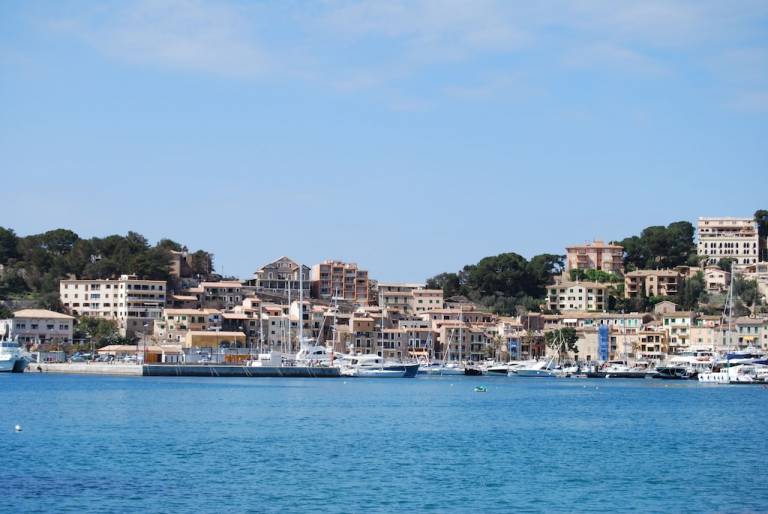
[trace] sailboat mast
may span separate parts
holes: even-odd
[[[382,306],[381,317],[381,354],[380,367],[382,371],[383,369],[384,355],[384,309]]]
[[[288,352],[292,351],[291,350],[291,318],[290,314],[291,302],[291,285],[290,274],[289,279],[286,283],[288,291],[288,307],[289,307],[287,319],[287,344]]]
[[[299,347],[303,348],[304,343],[303,332],[303,266],[299,263],[299,302]]]
[[[463,308],[464,307],[460,306],[460,313],[459,336],[459,364],[460,362],[461,364],[463,355],[462,356],[463,342]]]

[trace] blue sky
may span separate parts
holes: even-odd
[[[706,215],[748,215],[768,205],[768,3],[761,1],[552,1],[543,3],[481,0],[207,2],[189,0],[8,2],[0,3],[0,169],[3,198],[0,223],[24,235],[64,226],[86,237],[136,230],[154,241],[165,236],[214,253],[218,270],[245,277],[265,262],[286,254],[309,265],[329,257],[357,262],[381,280],[419,280],[507,250],[530,256],[594,238],[615,239],[638,233],[643,227]]]

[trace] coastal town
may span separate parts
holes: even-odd
[[[485,373],[500,365],[505,374],[511,363],[543,361],[556,357],[559,362],[601,365],[617,361],[630,368],[654,370],[681,356],[688,356],[687,365],[736,351],[761,357],[768,349],[768,263],[765,239],[755,218],[703,217],[697,221],[696,258],[671,268],[627,269],[627,248],[599,240],[566,246],[561,269],[553,275],[537,308],[502,314],[460,294],[448,296],[445,289],[426,283],[394,283],[375,280],[362,265],[330,259],[309,266],[285,256],[259,266],[251,277],[240,280],[215,274],[211,262],[205,270],[186,249],[170,250],[169,280],[153,280],[132,273],[97,279],[72,276],[58,282],[58,311],[39,308],[19,308],[0,323],[2,339],[16,341],[30,355],[31,363],[84,362],[190,365],[225,364],[242,365],[262,359],[275,366],[291,366],[304,346],[327,349],[315,358],[305,354],[303,365],[328,366],[328,356],[374,355],[388,362],[416,362],[426,369],[439,365]],[[675,301],[689,284],[697,281],[710,302],[709,310],[686,308]],[[106,322],[114,327],[116,342],[90,336],[78,327]],[[751,299],[737,298],[741,312],[733,309],[733,286],[738,281],[751,287]],[[570,342],[559,341],[550,334],[569,334]],[[644,310],[627,310],[640,304]]]

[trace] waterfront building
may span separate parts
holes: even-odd
[[[192,331],[205,331],[221,327],[221,314],[218,310],[206,309],[164,309],[160,320],[156,321],[154,327],[154,337],[163,344],[175,343],[179,343],[185,340],[187,332]]]
[[[655,296],[673,296],[677,294],[681,281],[681,274],[675,270],[635,270],[637,271],[628,272],[624,275],[625,285],[625,289],[624,294],[625,298],[636,298],[640,296],[650,297]]]
[[[439,323],[438,328],[439,340],[436,353],[437,360],[480,362],[484,360],[488,354],[488,348],[490,339],[484,328],[476,326],[470,323],[452,320],[447,320]]]
[[[761,262],[751,265],[741,266],[739,272],[743,279],[755,280],[758,286],[758,291],[764,302],[768,302],[768,262]]]
[[[601,240],[596,240],[591,243],[586,243],[582,245],[574,245],[566,248],[566,271],[574,269],[592,269],[621,274],[623,270],[623,263],[624,251],[622,246],[614,244],[607,244]]]
[[[137,333],[152,333],[154,323],[161,318],[163,308],[166,302],[166,281],[144,280],[134,275],[123,275],[118,279],[65,279],[60,281],[60,301],[67,311],[76,316],[87,316],[108,318],[117,321],[121,336],[131,336]]]
[[[623,333],[634,334],[643,328],[643,321],[645,314],[639,313],[621,313],[599,312],[575,311],[569,311],[565,314],[561,315],[552,315],[548,316],[549,321],[554,321],[558,329],[560,326],[581,329],[595,329],[601,325],[607,325],[611,331],[618,331]],[[548,330],[553,328],[551,324],[547,328]]]
[[[266,264],[257,270],[254,274],[254,278],[251,282],[257,292],[261,291],[281,295],[287,296],[289,291],[293,299],[298,299],[300,290],[300,266],[288,257],[283,256],[275,261]],[[301,265],[301,276],[304,298],[310,298],[310,268],[305,265]]]
[[[739,348],[752,347],[763,349],[768,349],[768,318],[752,317],[740,317],[734,321],[734,335],[732,335],[732,341],[737,344]]]
[[[118,361],[130,359],[136,362],[153,363],[178,364],[184,362],[183,351],[181,345],[151,345],[110,345],[97,349],[96,353],[100,356],[108,355],[114,357]]]
[[[12,339],[17,338],[20,344],[28,347],[34,344],[44,344],[48,343],[59,344],[69,344],[73,342],[73,331],[74,317],[69,315],[42,309],[22,309],[14,312],[12,318],[0,321],[0,338],[6,337]]]
[[[662,330],[649,329],[641,330],[638,334],[638,341],[635,347],[635,359],[642,360],[651,363],[658,363],[664,361],[669,351],[667,333]]]
[[[691,327],[694,326],[694,321],[696,317],[695,313],[691,312],[674,312],[662,315],[662,325],[667,334],[670,349],[673,353],[677,353],[682,347],[686,347],[690,344]]]
[[[206,348],[216,352],[224,348],[246,348],[246,337],[244,333],[240,332],[220,331],[216,330],[214,331],[189,331],[187,332],[182,346],[187,349],[194,348]]]
[[[223,310],[231,310],[236,306],[241,305],[245,297],[245,293],[241,281],[218,281],[216,282],[202,282],[196,289],[200,295],[200,305],[204,308]]]
[[[715,264],[722,258],[732,258],[736,264],[752,264],[758,262],[759,254],[759,239],[757,223],[753,218],[724,217],[699,217],[698,222],[698,235],[697,254],[702,257],[707,257],[707,264]]]
[[[411,302],[409,306],[409,313],[415,314],[417,315],[421,313],[443,308],[444,304],[444,295],[442,289],[416,289],[412,291]]]
[[[331,260],[327,260],[313,266],[311,270],[311,293],[313,298],[328,300],[335,299],[352,302],[361,305],[367,305],[369,300],[369,289],[368,272],[359,268],[357,264]]]
[[[719,293],[727,290],[730,283],[731,273],[723,270],[720,267],[712,265],[705,268],[703,273],[706,291],[710,293]]]
[[[404,334],[407,345],[408,357],[418,359],[429,359],[433,357],[436,343],[439,339],[439,333],[433,330],[431,321],[420,319],[411,319],[407,320],[399,320],[398,327]]]
[[[607,309],[608,305],[608,294],[609,284],[585,281],[583,282],[564,282],[548,287],[548,294],[547,299],[548,309],[554,311],[602,311]]]
[[[665,300],[654,305],[653,313],[657,314],[665,314],[677,311],[678,305],[671,301]]]

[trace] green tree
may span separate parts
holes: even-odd
[[[48,292],[39,296],[36,302],[37,307],[57,312],[63,312],[64,310],[62,303],[61,303],[59,294],[55,292]]]
[[[8,319],[13,317],[13,312],[8,306],[3,303],[0,303],[0,319]],[[0,334],[1,338],[3,334]]]
[[[194,275],[199,275],[205,277],[209,275],[214,271],[213,262],[213,254],[202,250],[198,250],[191,254],[190,264],[191,270]]]
[[[16,259],[18,256],[17,244],[18,246],[18,238],[13,230],[8,228],[0,227],[0,264],[7,265],[11,259]]]
[[[557,351],[559,361],[570,352],[577,354],[578,350],[577,344],[578,338],[575,328],[565,327],[545,333],[545,344],[551,349]]]
[[[84,316],[77,321],[74,335],[75,339],[85,340],[89,342],[93,342],[96,348],[100,348],[109,344],[119,344],[115,342],[120,340],[117,324],[114,320],[103,318]]]
[[[546,291],[546,285],[552,281],[553,274],[561,273],[564,257],[560,255],[547,254],[537,255],[529,261],[516,253],[505,253],[495,256],[485,257],[476,264],[464,266],[458,273],[443,273],[435,276],[427,281],[429,286],[442,288],[446,297],[458,295],[463,295],[497,313],[510,315],[517,312],[519,307],[538,310]]]
[[[758,225],[758,232],[760,237],[764,238],[768,237],[768,210],[757,210],[754,214],[754,218]]]
[[[684,281],[683,284],[679,289],[675,302],[685,310],[692,310],[696,308],[698,304],[705,294],[705,280],[702,272],[698,272],[697,274]]]
[[[768,210],[761,209],[756,211],[754,214],[754,218],[758,226],[759,242],[760,260],[768,261]]]
[[[156,245],[157,248],[161,248],[167,250],[182,251],[183,247],[182,245],[170,239],[162,238]]]
[[[761,303],[761,297],[759,291],[757,280],[745,279],[738,276],[734,278],[734,296],[738,298],[743,302],[745,306],[756,306]]]
[[[442,273],[430,278],[426,282],[426,287],[430,289],[442,289],[446,299],[460,294],[460,287],[459,278],[457,273]]]
[[[572,281],[588,281],[604,283],[610,282],[611,283],[617,283],[623,280],[616,274],[594,269],[582,269],[576,268],[570,270],[569,274]]]
[[[142,278],[156,280],[169,280],[171,256],[167,250],[160,248],[152,248],[136,256],[133,260],[130,267],[130,272]]]
[[[670,223],[667,227],[659,226],[646,227],[639,236],[631,236],[617,243],[624,247],[625,257],[625,266],[628,270],[635,269],[658,268],[670,268],[688,263],[690,257],[696,253],[694,238],[695,231],[693,225],[686,221]]]
[[[732,264],[734,263],[734,259],[732,258],[725,257],[720,259],[717,264],[722,270],[730,273],[732,269]]]

